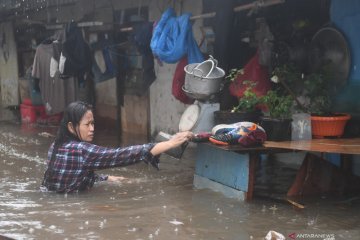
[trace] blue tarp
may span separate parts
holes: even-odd
[[[186,13],[178,17],[177,17],[175,12],[172,8],[168,8],[163,14],[160,20],[157,24],[154,30],[150,45],[154,55],[155,55],[162,61],[168,63],[175,63],[179,61],[183,56],[187,55],[189,64],[194,63],[199,63],[204,61],[204,58],[193,36],[192,30],[192,26],[190,20],[191,13]]]
[[[331,21],[341,30],[348,41],[351,53],[352,61],[349,78],[350,83],[360,84],[360,66],[358,69],[357,65],[360,65],[360,33],[359,29],[360,15],[360,0],[332,0],[331,4],[330,13]]]
[[[341,90],[336,98],[334,109],[334,111],[351,113],[352,118],[360,118],[359,108],[360,110],[360,99],[358,96],[360,89],[360,67],[356,67],[360,64],[360,33],[359,29],[360,15],[360,0],[331,0],[330,14],[331,22],[341,31],[347,40],[351,55],[351,59],[350,72],[348,78],[348,84]]]

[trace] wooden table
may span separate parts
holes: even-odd
[[[223,146],[216,145],[209,143],[204,143],[198,144],[197,150],[194,183],[195,188],[209,188],[215,191],[222,192],[224,195],[237,198],[241,200],[251,200],[253,196],[253,192],[254,186],[256,165],[262,154],[290,152],[295,151],[302,151],[328,153],[337,153],[346,155],[353,154],[360,154],[360,138],[354,138],[350,139],[317,139],[297,141],[286,141],[280,142],[266,141],[263,146],[246,148],[239,145]]]
[[[316,152],[329,153],[352,154],[360,154],[360,138],[350,138],[346,139],[345,138],[341,139],[314,139],[310,140],[288,141],[281,142],[267,141],[263,144],[265,148],[276,148],[294,150],[307,151]]]
[[[264,147],[265,146],[251,147],[243,147],[239,145],[222,146],[209,143],[198,143],[197,150],[195,171],[194,180],[194,186],[199,189],[208,188],[218,192],[222,192],[226,196],[239,199],[240,200],[248,200],[252,199],[255,179],[255,173],[256,165],[262,154],[289,151],[284,149]]]

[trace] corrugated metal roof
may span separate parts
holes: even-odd
[[[4,12],[5,11],[27,8],[28,9],[35,9],[41,7],[46,7],[57,6],[61,5],[74,3],[78,1],[76,0],[0,0],[0,11]]]
[[[73,4],[74,4],[79,0],[0,0],[0,20],[2,20],[12,16],[18,12],[23,12],[40,10],[52,7],[56,7],[64,5]]]

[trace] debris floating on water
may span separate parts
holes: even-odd
[[[304,209],[305,207],[305,206],[296,202],[289,199],[285,199],[294,206],[300,209]]]
[[[47,132],[42,132],[37,134],[40,136],[47,137],[47,138],[54,137],[56,136],[52,134]]]
[[[176,219],[173,220],[168,222],[175,225],[184,225],[184,223],[176,220]]]
[[[279,209],[275,206],[277,205],[274,205],[270,207],[269,210],[275,211]]]
[[[286,239],[284,235],[278,232],[271,230],[270,230],[267,235],[266,234],[265,240],[284,240]]]

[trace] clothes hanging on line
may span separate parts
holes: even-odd
[[[153,28],[154,22],[146,22],[141,22],[135,25],[132,34],[130,34],[130,41],[135,45],[137,50],[142,56],[142,63],[141,63],[143,71],[143,83],[140,89],[134,92],[139,95],[143,95],[148,89],[155,80],[156,78],[154,67],[154,58],[150,46],[152,35]]]
[[[58,63],[58,60],[54,58],[54,47],[56,50],[59,45],[56,42],[48,44],[42,43],[37,47],[33,64],[32,77],[39,79],[39,86],[42,98],[47,114],[51,115],[63,112],[66,107],[69,103],[77,100],[78,96],[78,81],[76,77],[72,77],[62,78],[60,71],[56,67]],[[53,65],[51,70],[50,65]]]
[[[150,46],[152,37],[152,35],[154,24],[153,22],[141,22],[134,25],[132,33],[130,35],[130,41],[134,42],[137,48],[140,53],[145,55],[149,54],[153,54],[152,53]]]
[[[116,77],[117,73],[117,59],[118,57],[115,52],[111,50],[111,46],[113,46],[113,40],[109,39],[100,38],[98,41],[91,43],[90,47],[93,61],[91,70],[94,78],[93,78],[95,83],[99,83]]]
[[[81,30],[74,21],[66,25],[65,30],[65,38],[62,44],[62,59],[64,63],[63,71],[61,73],[68,76],[73,76],[78,77],[81,82],[85,73],[91,71],[91,53],[89,45],[85,41]]]
[[[125,94],[136,95],[144,95],[156,78],[154,67],[154,58],[150,47],[151,37],[152,37],[153,23],[144,21],[134,24],[132,32],[128,36],[127,41],[106,46],[109,51],[110,58],[117,57],[118,62],[117,66],[119,71],[124,73],[120,79],[123,83],[122,85]],[[99,58],[99,59],[103,58],[103,69],[107,69],[108,64],[105,63],[106,59],[105,55]],[[92,69],[97,70],[96,74],[100,73],[101,66],[97,66]]]

